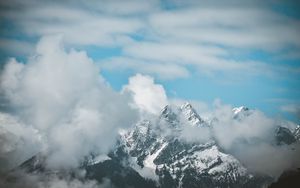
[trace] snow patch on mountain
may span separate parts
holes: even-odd
[[[152,154],[147,157],[146,158],[144,161],[144,166],[154,170],[156,169],[156,166],[153,161],[154,161],[161,152],[168,144],[169,143],[163,143],[161,147],[156,152]]]
[[[108,156],[103,154],[101,154],[97,156],[96,157],[89,161],[89,165],[93,165],[103,162],[107,160],[111,160],[112,159]]]

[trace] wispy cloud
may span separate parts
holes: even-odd
[[[299,118],[300,120],[300,105],[297,103],[293,104],[290,104],[281,106],[281,110],[285,112],[291,113],[297,116],[297,118]]]
[[[105,70],[112,71],[117,70],[121,71],[128,70],[132,70],[138,73],[149,74],[161,79],[167,80],[179,78],[184,78],[189,76],[190,74],[188,70],[185,66],[172,63],[173,62],[159,62],[150,60],[138,59],[126,57],[115,57],[117,58],[112,58],[101,61],[97,63],[99,67]]]
[[[235,49],[261,50],[271,52],[275,54],[284,49],[292,47],[293,57],[298,57],[300,46],[300,41],[298,35],[300,28],[299,20],[274,11],[270,7],[276,3],[268,2],[264,3],[257,1],[252,2],[226,1],[226,3],[216,3],[205,1],[192,1],[180,2],[174,1],[166,2],[153,0],[145,2],[134,0],[124,2],[119,0],[109,1],[94,1],[58,2],[51,2],[30,0],[25,2],[15,0],[8,2],[1,2],[1,18],[9,23],[3,26],[11,25],[10,31],[4,31],[2,42],[0,47],[11,46],[10,50],[17,51],[14,53],[28,52],[28,42],[26,38],[35,38],[50,34],[63,34],[66,43],[73,46],[84,46],[121,47],[121,53],[112,56],[103,68],[116,69],[120,66],[124,69],[129,69],[149,73],[164,79],[186,77],[190,72],[186,66],[191,66],[200,72],[213,75],[219,72],[228,73],[235,71],[242,71],[250,74],[265,74],[265,72],[289,72],[285,66],[270,65],[265,62],[251,59],[238,60],[231,57],[230,50]],[[24,35],[17,43],[13,41],[9,42],[4,36],[13,37]],[[171,69],[166,77],[166,71],[157,71],[162,69]],[[174,5],[170,9],[166,8],[170,4]]]
[[[264,8],[258,7],[254,7],[232,6],[234,7],[198,8],[191,8],[177,11],[163,12],[162,13],[153,15],[150,19],[151,24],[157,32],[159,34],[171,40],[199,42],[205,42],[240,48],[241,47],[249,47],[270,50],[285,47],[285,45],[294,45],[299,47],[300,42],[297,34],[300,29],[299,21],[293,19],[276,13]]]

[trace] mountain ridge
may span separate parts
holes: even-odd
[[[114,186],[119,187],[124,187],[128,186],[135,187],[159,187],[163,188],[178,187],[184,188],[211,187],[265,187],[275,180],[266,174],[259,174],[249,171],[239,160],[219,146],[211,134],[206,141],[189,141],[181,137],[181,133],[188,127],[204,130],[210,130],[213,125],[202,119],[190,103],[186,103],[179,107],[168,105],[164,107],[156,119],[152,120],[144,119],[135,124],[133,128],[121,134],[115,147],[108,155],[91,155],[79,168],[86,170],[86,177],[89,179],[96,179],[99,183],[104,178],[109,178]],[[23,163],[19,168],[25,169],[30,173],[34,173],[37,171],[41,173],[51,173],[44,164],[47,156],[37,155]],[[276,133],[275,138],[281,139],[280,144],[290,144],[296,140],[291,140],[291,136],[296,138],[299,128],[294,130],[293,132],[286,128],[279,128]],[[246,107],[232,108],[233,118],[239,119],[251,114],[251,110]],[[288,141],[284,140],[288,137]]]

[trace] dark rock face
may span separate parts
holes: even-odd
[[[284,144],[288,144],[288,145],[293,143],[296,142],[296,138],[295,138],[293,133],[287,128],[283,127],[278,127],[276,130],[275,136],[277,144],[279,145]]]
[[[278,180],[270,185],[269,188],[299,188],[300,186],[300,169],[296,169],[298,170],[288,171],[284,172],[278,179]]]
[[[122,165],[117,161],[113,160],[106,160],[106,161],[89,166],[85,168],[87,173],[86,177],[90,179],[97,180],[98,182],[102,182],[104,178],[110,179],[112,186],[117,187],[124,187],[124,188],[128,187],[139,188],[137,187],[151,188],[155,188],[157,187],[155,183],[153,181],[145,179],[139,175],[136,171],[129,167],[126,167]]]

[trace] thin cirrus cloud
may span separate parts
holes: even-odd
[[[185,78],[189,76],[190,74],[188,70],[188,69],[181,65],[171,63],[167,62],[156,62],[152,60],[146,60],[129,57],[117,57],[115,58],[111,58],[97,63],[99,67],[105,70],[112,71],[117,70],[121,71],[128,70],[134,70],[139,73],[149,74],[164,80],[170,80],[178,78]]]
[[[65,35],[65,39],[69,44],[82,45],[91,45],[102,46],[119,45],[126,42],[129,38],[127,34],[133,33],[140,28],[143,23],[135,18],[124,18],[120,16],[111,15],[100,11],[94,10],[95,12],[83,7],[77,7],[71,6],[65,3],[46,3],[44,4],[38,1],[36,5],[31,6],[30,1],[20,5],[16,3],[11,3],[12,8],[4,8],[2,14],[1,12],[3,18],[13,21],[16,27],[22,31],[25,35],[38,37],[49,34],[55,34],[59,33]]]
[[[164,12],[160,14],[156,14],[150,17],[150,21],[155,28],[160,32],[162,36],[167,36],[172,39],[187,40],[198,42],[206,42],[235,47],[249,47],[270,50],[283,47],[288,44],[299,46],[299,38],[297,37],[300,27],[299,22],[290,18],[265,9],[259,8],[235,7],[237,8],[194,8],[171,12]]]
[[[299,104],[295,103],[296,104],[289,104],[281,106],[281,107],[280,109],[285,112],[291,113],[295,115],[299,118],[300,118],[300,108]]]

